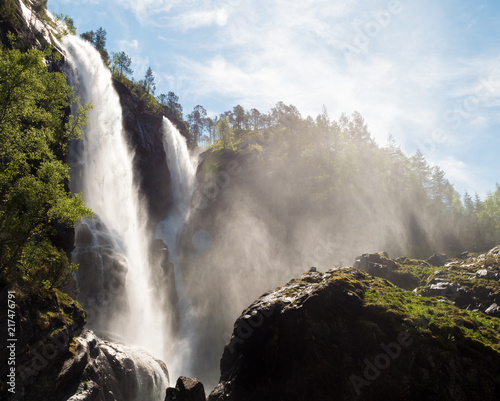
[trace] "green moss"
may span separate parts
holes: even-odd
[[[372,285],[366,290],[364,297],[366,306],[377,306],[382,308],[387,312],[398,315],[408,326],[414,330],[430,333],[444,342],[459,341],[464,338],[477,341],[491,347],[500,352],[500,319],[488,316],[483,314],[460,309],[447,300],[435,298],[422,297],[387,284],[382,279],[374,279]]]

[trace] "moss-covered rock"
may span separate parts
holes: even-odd
[[[209,397],[210,401],[229,400],[311,400],[328,399],[351,400],[470,400],[497,399],[500,395],[500,319],[460,309],[448,301],[424,297],[397,287],[385,279],[375,278],[352,267],[324,272],[309,272],[270,293],[265,294],[244,311],[236,322],[230,342],[226,345],[221,362],[221,380]]]

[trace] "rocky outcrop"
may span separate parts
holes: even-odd
[[[126,346],[101,340],[96,337],[92,331],[85,330],[80,337],[75,339],[75,348],[71,356],[64,363],[55,384],[55,392],[61,395],[63,399],[70,401],[134,401],[138,399],[159,400],[168,382],[168,372],[164,363],[154,358],[143,349]]]
[[[467,252],[463,253],[457,258],[450,258],[446,255],[436,254],[424,261],[401,257],[394,260],[389,259],[387,255],[382,253],[372,254],[364,254],[356,258],[354,266],[374,276],[386,279],[395,285],[406,290],[412,290],[419,295],[429,297],[437,297],[450,300],[458,307],[474,311],[480,311],[497,317],[497,308],[492,305],[500,303],[500,247],[496,247],[486,253],[471,257]]]
[[[355,259],[354,267],[364,271],[373,276],[387,279],[399,287],[408,290],[412,290],[418,285],[418,281],[410,274],[401,273],[398,269],[398,264],[389,258],[387,253],[362,254]]]
[[[196,379],[187,378],[187,377],[182,376],[178,378],[175,388],[171,387],[167,389],[165,401],[206,401],[205,393],[203,384]]]
[[[453,306],[433,301],[427,302],[427,308],[448,308],[448,317],[454,324],[442,325],[429,314],[410,315],[401,304],[392,303],[396,297],[401,302],[420,304],[425,299],[399,289],[384,280],[373,278],[363,272],[350,268],[321,272],[309,272],[270,293],[264,295],[243,312],[236,322],[230,342],[226,345],[221,361],[221,379],[209,397],[209,401],[282,400],[430,400],[471,400],[498,399],[500,395],[500,347],[493,349],[467,334],[467,329],[460,326],[474,327],[472,322],[464,323],[468,314]]]
[[[493,316],[497,316],[497,309],[494,305],[500,303],[500,263],[499,246],[486,253],[473,257],[453,259],[449,259],[443,267],[429,275],[425,284],[416,290],[419,295],[426,296],[433,296],[446,298],[455,303],[458,307],[478,312],[480,311]]]

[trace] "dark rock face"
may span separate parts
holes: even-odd
[[[187,377],[182,376],[178,378],[175,389],[171,387],[167,389],[165,401],[206,401],[205,393],[203,384],[196,379],[187,378]]]
[[[184,122],[180,121],[170,109],[162,106],[159,112],[148,111],[146,102],[134,94],[121,82],[113,80],[114,86],[119,96],[123,112],[123,120],[124,128],[128,136],[128,141],[135,154],[134,163],[137,181],[141,190],[145,195],[149,209],[150,215],[153,219],[160,220],[164,219],[172,202],[172,197],[170,179],[170,174],[164,149],[162,126],[163,116],[167,117],[179,130],[184,137],[189,138],[189,131]]]
[[[349,269],[329,270],[325,273],[309,272],[257,300],[236,321],[230,342],[226,345],[221,362],[221,377],[219,383],[209,396],[208,401],[283,400],[420,400],[469,400],[498,399],[500,395],[500,353],[473,341],[465,342],[466,346],[446,346],[426,331],[414,331],[406,324],[403,316],[397,315],[384,308],[372,306],[364,301],[365,294],[376,282],[362,271]]]
[[[146,104],[136,96],[121,82],[113,80],[115,89],[119,95],[123,113],[123,120],[124,128],[128,136],[128,141],[135,154],[134,163],[137,181],[141,190],[146,196],[151,216],[160,219],[164,218],[167,210],[173,200],[170,188],[170,176],[162,139],[162,114],[150,114],[145,110]]]
[[[78,290],[78,299],[87,313],[87,321],[92,328],[106,331],[109,318],[115,310],[127,308],[127,301],[125,295],[126,274],[128,270],[126,262],[120,251],[119,246],[114,238],[107,230],[97,214],[91,219],[85,219],[76,226],[75,249],[72,255],[72,261],[79,264],[79,268],[77,272]]]

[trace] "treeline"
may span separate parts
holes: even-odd
[[[326,232],[337,230],[350,231],[361,238],[366,232],[373,237],[378,236],[387,243],[387,250],[394,244],[400,244],[394,252],[403,252],[408,248],[414,256],[426,257],[431,252],[439,251],[455,254],[465,250],[474,251],[486,250],[500,243],[500,185],[484,199],[465,193],[462,197],[446,178],[441,167],[429,165],[419,150],[412,156],[405,155],[393,138],[389,137],[386,146],[380,146],[374,141],[362,116],[356,112],[349,116],[344,114],[336,121],[332,120],[325,109],[315,119],[311,117],[303,118],[296,107],[280,102],[265,115],[254,108],[246,112],[240,105],[212,120],[208,118],[201,107],[195,108],[194,117],[189,119],[192,129],[216,153],[218,149],[239,152],[249,149],[258,153],[263,170],[263,180],[268,180],[268,185],[262,190],[263,198],[276,205],[275,215],[283,214],[283,209],[288,209],[287,213],[298,216],[308,209],[333,223]]]

